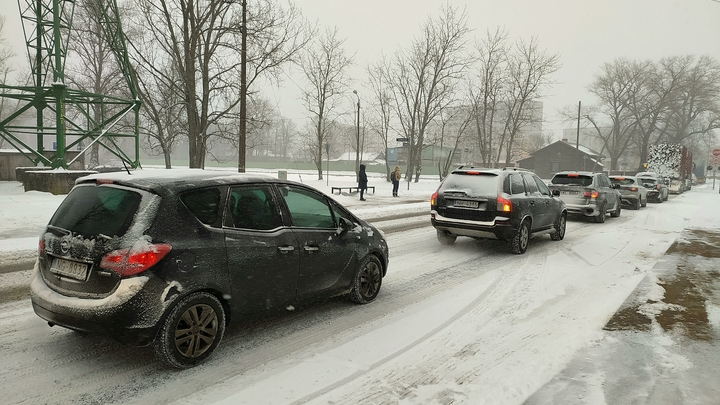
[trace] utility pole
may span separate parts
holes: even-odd
[[[579,149],[579,143],[580,125],[580,121],[581,105],[581,101],[579,101],[578,104],[577,126],[576,148],[578,151]]]
[[[243,174],[246,170],[246,127],[247,108],[246,103],[247,96],[246,69],[247,31],[246,27],[247,21],[246,4],[246,0],[242,0],[241,41],[241,76],[240,99],[240,118],[238,144],[238,172]]]

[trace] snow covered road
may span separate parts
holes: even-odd
[[[355,210],[365,218],[373,216],[378,227],[386,230],[391,252],[389,272],[377,301],[365,306],[355,306],[342,297],[266,320],[249,322],[230,330],[210,361],[191,370],[167,370],[154,360],[149,349],[124,348],[110,339],[88,336],[59,328],[50,328],[34,314],[27,299],[0,303],[0,353],[0,394],[6,404],[120,403],[127,404],[377,404],[490,403],[494,404],[559,403],[552,398],[595,404],[613,403],[596,374],[589,375],[584,387],[595,395],[558,397],[567,378],[577,378],[578,355],[607,344],[611,333],[602,329],[641,282],[647,278],[658,261],[687,226],[720,227],[710,207],[717,206],[718,195],[694,191],[639,211],[623,210],[621,218],[610,218],[603,225],[569,220],[566,240],[554,242],[546,235],[533,238],[525,256],[510,255],[502,242],[460,238],[454,246],[440,246],[426,216],[400,218],[398,214],[424,210],[422,204],[399,204],[397,214]],[[652,363],[635,365],[654,368]],[[23,272],[12,276],[22,280]]]

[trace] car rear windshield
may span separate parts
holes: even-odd
[[[658,182],[658,180],[654,178],[639,178],[639,181],[643,183],[644,184],[657,184]]]
[[[471,196],[496,196],[498,192],[498,176],[494,173],[475,172],[471,173],[465,172],[454,172],[445,179],[439,191],[444,191],[453,190],[462,191]]]
[[[610,179],[613,184],[618,184],[626,186],[635,184],[635,182],[633,179],[623,178],[612,178]]]
[[[555,185],[566,185],[581,186],[586,187],[591,185],[593,180],[591,176],[585,175],[563,174],[557,174],[552,178],[551,183]]]
[[[61,228],[86,237],[102,235],[111,237],[116,236],[123,236],[130,226],[141,200],[141,194],[128,190],[105,186],[88,186],[74,188],[63,201],[50,221],[50,225]]]

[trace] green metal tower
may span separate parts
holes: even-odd
[[[70,89],[65,83],[65,62],[76,0],[18,0],[33,78],[33,86],[9,86],[0,84],[1,96],[19,101],[19,109],[0,122],[0,136],[36,165],[50,166],[54,168],[67,168],[75,159],[68,161],[66,157],[68,151],[80,151],[78,158],[96,142],[133,168],[139,167],[139,113],[140,105],[134,73],[130,64],[116,0],[96,0],[102,15],[101,27],[127,83],[129,95],[128,99]],[[130,113],[134,113],[134,125],[132,131],[116,132],[112,129]],[[134,138],[134,158],[130,157],[117,145],[120,138]],[[20,138],[21,134],[35,134],[37,148],[30,147]],[[44,145],[46,136],[55,137],[55,147],[49,150]],[[94,119],[91,109],[102,111],[100,120]],[[34,126],[27,121],[34,108],[35,114]],[[69,110],[73,112],[72,119],[65,113]]]

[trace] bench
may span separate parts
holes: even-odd
[[[331,187],[331,192],[333,195],[337,189],[339,196],[342,192],[342,190],[347,189],[350,193],[354,192],[352,191],[359,192],[359,187],[357,186],[340,186],[336,187]],[[372,194],[374,194],[375,190],[375,186],[367,186],[368,191],[372,190]]]

